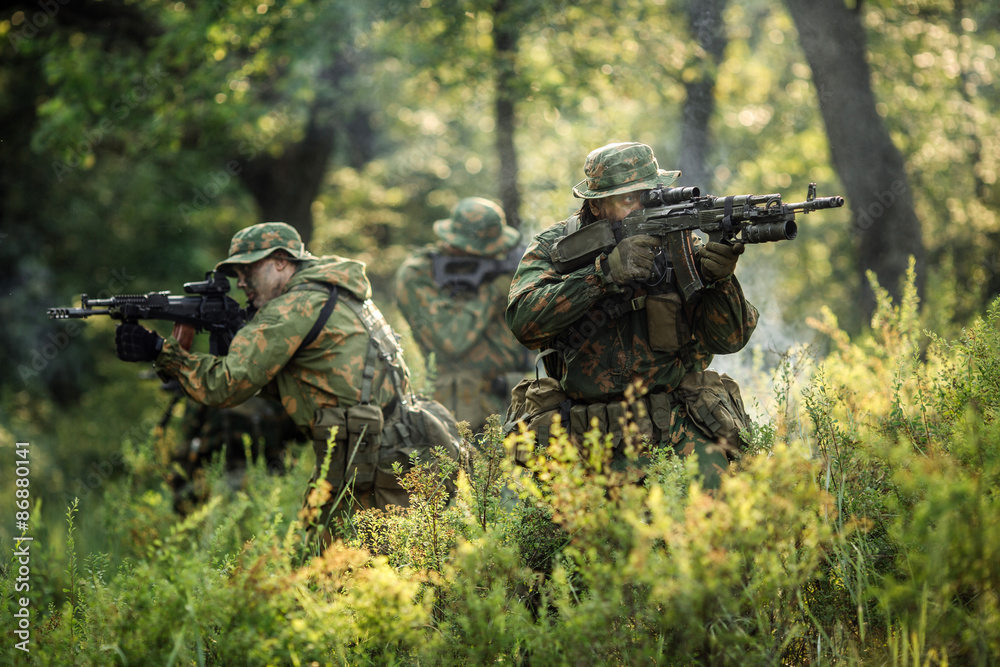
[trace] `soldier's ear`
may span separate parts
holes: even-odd
[[[600,216],[600,206],[598,206],[597,200],[591,199],[586,201],[591,213],[597,218],[601,217]]]

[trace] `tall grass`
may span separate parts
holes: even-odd
[[[612,464],[607,440],[594,432],[581,452],[557,430],[551,443],[534,443],[530,434],[514,434],[504,444],[496,417],[473,449],[472,475],[460,474],[456,499],[444,503],[441,466],[417,465],[403,480],[415,498],[410,509],[355,514],[353,532],[320,555],[311,555],[298,518],[302,486],[312,467],[310,452],[288,458],[289,474],[279,478],[251,465],[244,491],[230,491],[220,464],[209,471],[212,500],[182,520],[172,514],[169,491],[158,479],[152,442],[126,446],[126,473],[105,484],[97,511],[110,547],[87,553],[78,549],[78,507],[69,506],[56,546],[32,560],[32,637],[30,654],[4,643],[0,663],[48,665],[497,664],[989,665],[1000,655],[1000,506],[1000,301],[952,340],[921,331],[917,298],[911,286],[897,305],[882,291],[870,331],[852,341],[828,314],[812,324],[829,338],[830,351],[821,361],[811,349],[790,349],[774,371],[774,417],[756,425],[751,449],[714,495],[701,491],[695,462],[657,453],[642,473]],[[527,468],[511,468],[504,446],[534,446],[535,454]],[[3,614],[14,609],[13,568],[7,566],[0,584]]]

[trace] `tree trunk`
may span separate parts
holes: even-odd
[[[493,8],[494,22],[494,68],[496,79],[496,147],[500,162],[499,185],[499,197],[509,225],[520,228],[519,208],[520,202],[517,155],[514,141],[515,129],[515,90],[516,80],[515,63],[518,26],[510,18],[508,0],[495,0]]]
[[[302,237],[304,243],[308,244],[313,232],[312,204],[318,193],[327,172],[327,166],[335,144],[335,128],[329,123],[324,123],[316,117],[322,113],[314,107],[311,112],[309,124],[302,140],[294,145],[286,145],[278,158],[264,152],[254,160],[247,162],[240,174],[243,183],[258,204],[262,222],[284,222],[296,228]]]
[[[309,122],[303,139],[296,144],[286,145],[278,157],[265,153],[248,163],[239,176],[258,204],[263,221],[281,221],[297,228],[305,244],[312,238],[313,226],[312,205],[322,186],[331,160],[338,149],[343,152],[345,161],[358,170],[373,158],[374,140],[371,122],[371,109],[365,104],[353,105],[347,110],[343,110],[342,99],[352,100],[357,98],[351,92],[358,65],[355,54],[343,50],[333,55],[333,65],[324,69],[319,78],[317,98],[310,110]]]
[[[897,301],[901,293],[900,282],[908,267],[909,257],[914,256],[916,263],[918,293],[923,294],[925,258],[920,222],[916,215],[903,159],[876,110],[867,61],[866,37],[861,18],[861,0],[851,9],[841,0],[785,0],[799,34],[799,40],[811,69],[830,146],[833,164],[844,186],[846,198],[854,218],[853,234],[858,246],[858,267],[862,281],[861,309],[867,319],[874,310],[874,297],[864,273],[869,270],[875,273],[880,283]]]
[[[707,55],[701,70],[701,78],[686,84],[686,98],[683,109],[683,123],[680,155],[677,166],[683,173],[683,184],[698,186],[706,193],[712,191],[712,174],[707,167],[706,158],[710,150],[710,139],[708,126],[715,109],[714,90],[717,68],[721,61],[727,42],[722,14],[729,0],[689,0],[688,9],[689,31]],[[666,168],[671,168],[669,164],[660,166]]]

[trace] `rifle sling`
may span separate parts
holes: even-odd
[[[735,197],[731,195],[726,197],[724,201],[724,214],[721,225],[725,237],[727,238],[731,235],[733,226],[732,223],[732,219],[733,205]]]

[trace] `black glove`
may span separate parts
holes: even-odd
[[[611,278],[617,285],[622,285],[629,281],[648,280],[651,276],[654,263],[654,253],[652,249],[659,245],[659,240],[647,234],[624,238],[611,252],[608,257],[608,265]]]
[[[129,362],[138,362],[155,361],[162,348],[164,339],[154,332],[148,330],[138,324],[128,323],[122,323],[117,326],[115,335],[116,353],[119,359]]]
[[[709,282],[715,282],[731,276],[734,272],[738,258],[745,250],[744,244],[738,242],[733,245],[717,242],[708,242],[698,253],[703,277]]]

